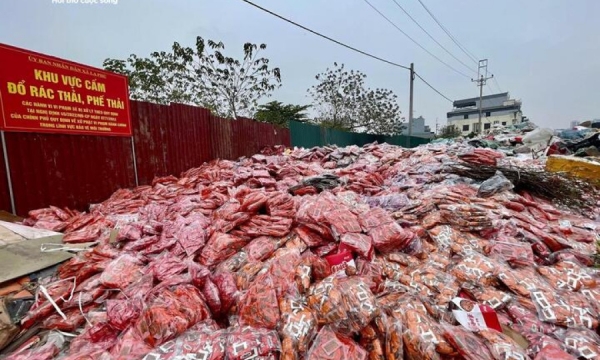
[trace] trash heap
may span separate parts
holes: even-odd
[[[21,333],[37,325],[46,330],[19,347],[6,359],[288,359],[576,359],[599,359],[600,339],[597,333],[600,309],[600,272],[593,267],[599,223],[524,192],[516,193],[507,179],[499,174],[483,184],[443,171],[446,165],[462,161],[478,164],[492,164],[508,160],[496,150],[476,150],[465,144],[421,146],[415,149],[373,144],[362,147],[273,150],[236,161],[217,160],[174,176],[158,178],[151,185],[118,190],[110,198],[83,213],[51,207],[30,212],[27,225],[64,232],[64,243],[97,242],[98,246],[63,263],[51,283],[39,287],[35,303],[21,322]],[[514,166],[544,166],[535,161]]]
[[[508,155],[524,158],[537,158],[555,155],[567,155],[577,157],[583,157],[600,162],[600,129],[579,126],[572,129],[554,131],[546,128],[540,128],[532,122],[528,121],[519,124],[506,126],[494,125],[489,130],[485,130],[483,135],[478,135],[470,139],[464,139],[460,137],[456,139],[438,139],[433,142],[449,144],[455,141],[465,141],[472,146],[479,148],[488,148],[500,150]]]

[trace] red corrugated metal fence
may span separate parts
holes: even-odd
[[[131,138],[27,133],[5,133],[7,151],[17,214],[23,216],[30,210],[51,205],[66,206],[83,210],[91,203],[102,201],[119,188],[136,186]],[[213,116],[208,109],[176,104],[168,106],[131,101],[132,124],[139,184],[149,184],[155,176],[177,175],[186,170],[216,158],[232,159],[253,154],[270,145],[290,145],[290,134],[288,130],[247,119],[229,120]],[[4,160],[0,159],[0,205],[2,209],[10,210],[10,201]]]

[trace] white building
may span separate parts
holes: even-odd
[[[523,117],[521,109],[522,101],[509,98],[509,92],[487,95],[482,97],[482,122],[484,132],[491,129],[493,125],[501,125],[505,126],[517,124],[523,121]],[[454,109],[447,113],[447,119],[448,125],[456,125],[463,135],[467,135],[472,132],[479,132],[479,97],[454,101],[453,104]]]
[[[412,127],[411,136],[417,137],[428,138],[433,138],[434,134],[431,130],[429,126],[425,125],[425,119],[421,116],[413,119],[412,122]],[[408,130],[408,123],[405,123],[406,127],[402,131],[401,135],[408,135],[409,131]]]

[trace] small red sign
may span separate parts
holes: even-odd
[[[43,132],[73,134],[120,136],[132,136],[131,126],[127,77],[91,67],[2,44],[0,45],[0,128],[7,131]]]

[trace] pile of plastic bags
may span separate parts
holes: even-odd
[[[600,310],[600,272],[593,268],[599,222],[554,207],[550,202],[513,191],[500,174],[483,185],[443,172],[444,165],[462,160],[491,165],[505,160],[501,154],[489,149],[474,149],[465,144],[423,146],[415,149],[373,144],[362,147],[273,150],[237,161],[214,161],[181,174],[157,179],[151,185],[120,190],[85,213],[51,207],[30,212],[24,224],[65,232],[65,243],[99,242],[93,250],[82,253],[60,266],[55,281],[38,290],[37,300],[21,324],[23,332],[37,324],[47,331],[23,344],[8,359],[328,359],[597,359],[600,355],[600,338],[597,333]],[[491,310],[500,325],[487,327],[477,322],[481,314],[467,312],[479,308]],[[454,305],[458,297],[471,325],[461,324]],[[113,228],[119,229],[116,237],[110,235]]]

